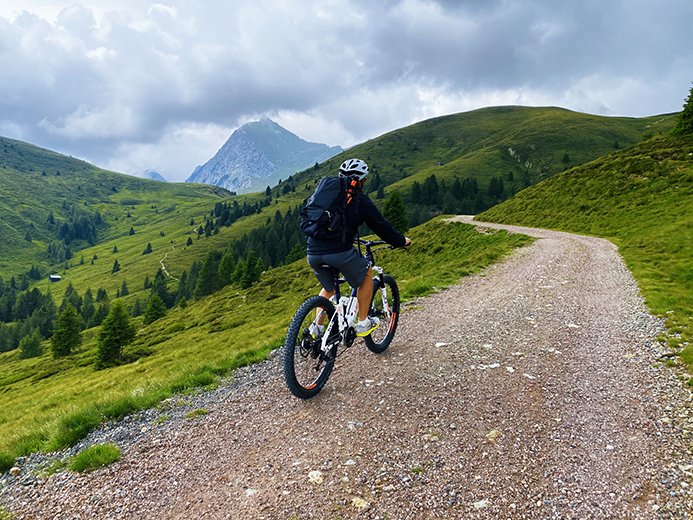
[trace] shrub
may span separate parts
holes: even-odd
[[[69,465],[69,469],[76,472],[83,472],[92,471],[115,462],[121,458],[121,453],[119,448],[113,444],[102,444],[92,446],[82,451],[76,455]]]
[[[32,334],[21,339],[19,344],[20,358],[25,359],[39,356],[42,354],[41,343],[41,337],[37,328]]]

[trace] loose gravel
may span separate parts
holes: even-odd
[[[324,519],[341,518],[395,519],[540,518],[691,518],[693,472],[691,394],[680,371],[661,362],[668,353],[656,340],[663,324],[647,312],[633,279],[612,244],[604,240],[549,231],[476,223],[480,227],[501,227],[539,238],[507,260],[436,295],[410,302],[404,309],[394,343],[383,355],[371,354],[360,341],[340,358],[324,392],[308,402],[295,399],[283,385],[280,353],[269,361],[242,369],[215,391],[168,400],[159,407],[104,426],[69,451],[19,460],[20,474],[0,478],[0,504],[17,518],[105,519],[142,518]],[[40,476],[42,468],[93,443],[114,442],[124,451],[122,461],[83,476],[62,470],[47,478]]]

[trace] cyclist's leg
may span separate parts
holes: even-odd
[[[328,269],[324,267],[326,263],[322,255],[308,255],[308,264],[312,267],[316,277],[322,286],[319,295],[329,300],[335,293],[333,273]],[[317,310],[315,323],[318,325],[325,325],[327,316],[318,309]]]
[[[339,267],[347,281],[352,287],[357,288],[358,316],[359,321],[364,321],[368,316],[369,309],[373,291],[373,274],[372,269],[367,260],[354,248],[344,254],[343,262]]]
[[[358,316],[360,322],[367,318],[372,297],[373,291],[373,278],[372,269],[369,267],[367,272],[357,291],[358,309]]]

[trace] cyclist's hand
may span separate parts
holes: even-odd
[[[410,238],[409,237],[405,237],[405,242],[404,247],[408,247],[411,246],[412,242]]]

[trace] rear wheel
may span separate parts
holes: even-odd
[[[378,276],[374,280],[373,297],[369,314],[380,319],[380,326],[368,336],[364,337],[367,348],[375,353],[381,353],[387,349],[394,337],[398,322],[400,305],[399,290],[394,278],[388,275],[384,275],[382,284]]]
[[[284,372],[286,384],[291,392],[296,396],[303,399],[307,399],[317,395],[326,383],[333,368],[336,356],[337,342],[326,353],[321,350],[322,336],[312,337],[309,328],[315,319],[317,310],[327,314],[326,325],[335,313],[334,305],[326,298],[319,296],[313,296],[305,301],[298,309],[290,324],[284,346]]]

